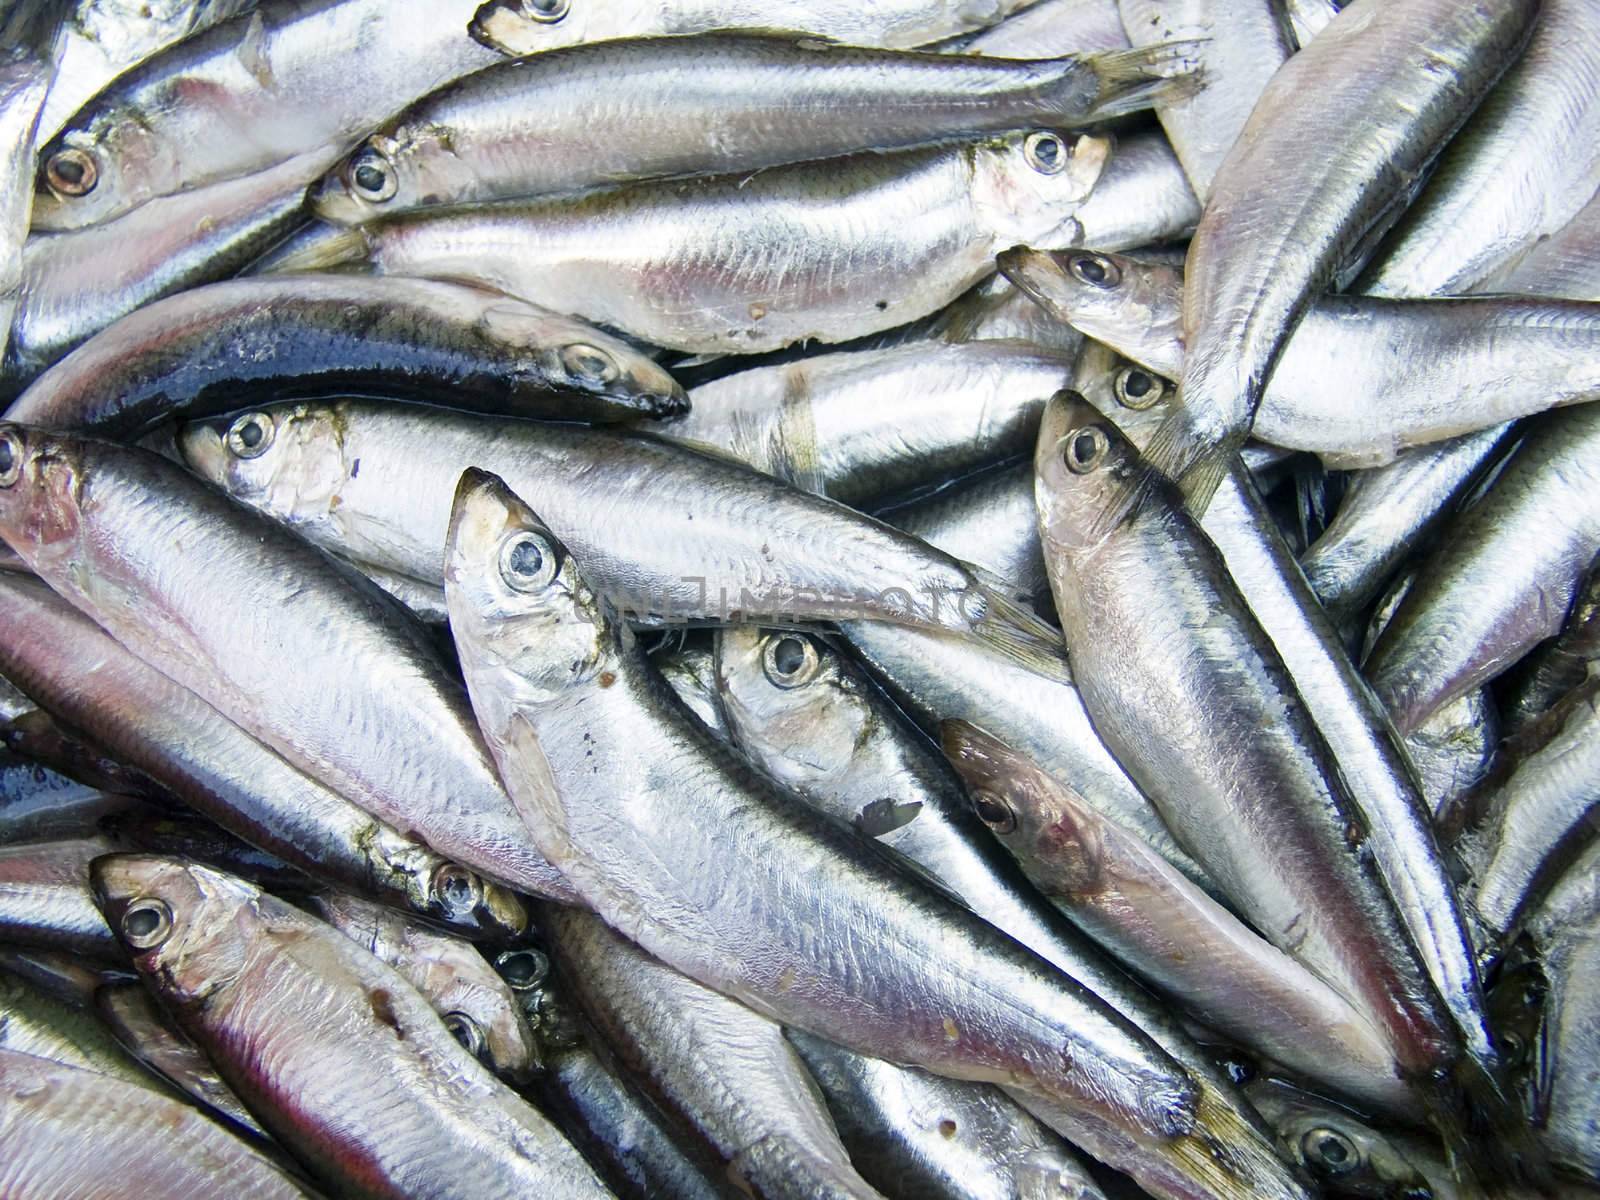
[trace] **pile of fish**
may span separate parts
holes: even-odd
[[[1600,1195],[1600,630],[1600,360],[1600,0],[13,0],[0,6],[0,1200],[251,1197],[860,1200],[1444,1200]]]

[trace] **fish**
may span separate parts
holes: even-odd
[[[262,400],[347,391],[525,417],[607,423],[683,414],[688,396],[666,371],[634,348],[586,324],[500,294],[440,281],[351,277],[264,277],[233,280],[192,288],[145,305],[100,331],[34,380],[7,410],[7,420],[117,439],[132,439],[169,420],[221,415]]]
[[[790,363],[735,372],[692,389],[688,415],[649,427],[668,440],[736,459],[800,487],[860,508],[873,507],[1022,453],[1032,442],[1043,402],[1070,379],[1072,358],[1009,341],[971,341],[946,344],[914,342],[889,349],[816,355]]]
[[[638,949],[592,914],[566,909],[546,913],[541,923],[575,1000],[625,1064],[713,1147],[735,1187],[767,1198],[814,1196],[854,1200],[883,1200],[857,1172],[833,1125],[815,1082],[775,1022],[688,978]]]
[[[1160,858],[1082,803],[1068,784],[1051,776],[990,734],[964,721],[950,721],[941,729],[945,751],[968,785],[978,814],[1014,855],[1033,884],[1140,977],[1170,996],[1208,1027],[1298,1073],[1387,1112],[1404,1112],[1412,1105],[1409,1090],[1399,1076],[1392,1051],[1371,1021],[1322,979],[1267,942]]]
[[[745,0],[679,0],[640,9],[581,0],[542,0],[530,7],[518,0],[485,0],[471,21],[472,37],[515,58],[588,42],[667,35],[676,36],[732,30],[782,30],[858,46],[906,48],[928,45],[966,32],[995,25],[1010,14],[1028,6],[1029,0],[888,0],[870,5],[848,4],[834,0],[753,4]]]
[[[1600,372],[1586,379],[1583,364],[1596,359],[1587,346],[1600,340],[1600,306],[1581,302],[1509,297],[1385,301],[1352,296],[1315,300],[1287,339],[1261,397],[1252,436],[1285,448],[1317,453],[1329,468],[1369,468],[1387,464],[1409,449],[1486,429],[1546,410],[1600,398]],[[1182,275],[1177,269],[1140,263],[1124,256],[1077,251],[1048,254],[1012,249],[999,256],[1000,269],[1061,319],[1167,379],[1180,378],[1185,357],[1181,320]]]
[[[794,36],[719,33],[581,44],[487,67],[430,94],[389,119],[316,188],[312,206],[322,219],[348,225],[421,208],[580,192],[636,180],[753,172],[790,163],[957,141],[1033,127],[1072,128],[1145,107],[1163,89],[1181,89],[1182,47],[1022,61],[854,47]],[[597,86],[610,91],[606,106],[592,103]]]
[[[775,1020],[950,1077],[997,1082],[1051,1104],[1074,1143],[1111,1160],[1162,1195],[1301,1194],[1248,1122],[1198,1091],[1190,1075],[1126,1019],[965,909],[886,863],[866,840],[786,799],[778,786],[721,750],[652,675],[632,637],[581,579],[572,553],[495,477],[472,469],[463,475],[453,512],[446,585],[452,628],[480,722],[527,820],[597,914],[666,964]],[[900,951],[859,975],[827,948],[833,936],[857,945],[891,935]],[[763,861],[761,872],[687,876],[667,861],[726,859],[717,842]],[[808,918],[796,923],[782,898],[790,870],[804,876]],[[676,796],[693,794],[696,821],[675,820]],[[940,945],[934,970],[924,955],[930,936]],[[999,1009],[988,997],[997,986],[1007,999]]]
[[[34,163],[31,147],[51,83],[50,57],[60,20],[47,5],[15,6],[0,16],[0,145],[7,148],[0,160],[0,360],[5,353],[23,281],[23,248],[31,222]]]
[[[472,718],[465,691],[423,629],[383,594],[276,524],[228,499],[172,462],[142,449],[5,424],[0,433],[0,534],[68,601],[128,649],[319,783],[468,870],[435,879],[433,886],[466,893],[449,908],[469,912],[479,904],[476,873],[532,894],[571,898],[571,888],[533,847],[498,779]]]
[[[1439,546],[1422,562],[1415,582],[1362,666],[1401,733],[1410,732],[1442,705],[1499,675],[1541,640],[1558,632],[1586,571],[1600,547],[1600,407],[1581,405],[1543,415],[1527,432],[1486,493],[1442,530]]]
[[[352,894],[322,891],[311,898],[311,907],[322,919],[407,978],[440,1014],[447,1029],[472,1053],[502,1077],[514,1082],[523,1082],[540,1066],[533,1037],[513,992],[472,944]]]
[[[1564,227],[1600,188],[1600,22],[1600,11],[1585,0],[1543,0],[1526,47],[1442,154],[1427,184],[1355,285],[1370,295],[1397,297],[1465,293]]]
[[[1560,631],[1528,653],[1519,664],[1504,693],[1503,705],[1507,728],[1513,734],[1548,711],[1565,696],[1587,680],[1600,658],[1600,555],[1590,566]]]
[[[683,644],[679,646],[661,649],[651,655],[651,661],[658,673],[695,717],[713,734],[724,741],[729,740],[730,731],[716,683],[715,651],[712,646]]]
[[[450,1193],[495,1197],[554,1194],[599,1199],[612,1195],[549,1122],[502,1084],[457,1041],[428,1003],[399,973],[324,923],[238,879],[184,860],[126,854],[101,857],[91,868],[95,897],[137,970],[261,1124],[339,1194],[371,1198]]]
[[[1172,148],[1160,133],[1132,133],[1117,138],[1107,163],[1086,199],[1073,212],[1078,234],[1071,244],[1106,251],[1121,251],[1184,239],[1193,232],[1201,216],[1201,206]],[[1039,245],[1025,239],[1013,239],[1013,244]]]
[[[636,184],[574,197],[555,197],[405,213],[330,232],[273,262],[273,271],[323,270],[349,264],[383,274],[442,276],[478,283],[634,336],[657,346],[692,354],[759,353],[806,340],[837,342],[885,330],[931,314],[990,273],[996,252],[1020,241],[1047,246],[1076,244],[1075,209],[1090,195],[1110,155],[1107,139],[1038,129],[974,143],[781,166],[754,173]]]
[[[262,1200],[303,1200],[313,1194],[274,1160],[188,1105],[140,1086],[14,1051],[0,1049],[0,1164],[0,1184],[8,1195],[23,1200],[68,1194],[131,1200],[155,1194],[221,1200],[244,1193]]]
[[[164,1086],[124,1052],[109,1030],[92,1015],[51,996],[8,970],[0,970],[0,1052],[31,1055],[53,1063],[77,1068],[136,1087],[169,1095]]]
[[[822,1038],[794,1030],[783,1031],[820,1088],[854,1162],[889,1200],[1046,1200],[1104,1200],[1104,1193],[1080,1159],[1037,1119],[995,1087],[949,1080],[846,1050]]]
[[[1600,244],[1600,189],[1565,226],[1536,243],[1524,253],[1485,280],[1478,290],[1538,294],[1582,300],[1600,300],[1600,270],[1597,266],[1596,246]]]
[[[516,897],[428,850],[288,764],[196,696],[146,664],[34,578],[0,574],[0,659],[74,726],[92,731],[124,761],[138,765],[223,827],[324,881],[362,889],[367,894],[450,924],[470,934],[516,935],[526,928],[527,914]]]
[[[104,817],[142,805],[140,801],[124,795],[109,794],[35,767],[45,784],[18,796],[6,796],[0,803],[0,845],[58,840],[95,833]]]
[[[963,53],[1015,58],[1044,58],[1067,54],[1129,49],[1130,45],[1114,0],[1038,0],[989,28],[956,39],[947,44]]]
[[[1227,460],[1244,440],[1284,341],[1314,295],[1394,219],[1425,170],[1522,48],[1539,8],[1538,0],[1461,4],[1451,0],[1354,0],[1270,80],[1217,174],[1186,259],[1183,323],[1187,353],[1179,390],[1183,407],[1150,448],[1155,468],[1181,482],[1196,511],[1203,513]],[[1304,104],[1307,94],[1320,96],[1318,105]]]
[[[749,618],[828,619],[857,616],[975,634],[1024,658],[1052,641],[1031,615],[1019,612],[973,568],[839,504],[729,461],[645,436],[567,428],[353,400],[276,406],[241,415],[231,423],[190,423],[178,436],[185,461],[200,475],[331,551],[435,587],[441,584],[451,502],[459,476],[468,466],[497,471],[539,504],[541,513],[593,564],[593,578],[614,604],[643,626],[726,621],[735,613]],[[257,444],[237,452],[248,428],[260,430]]]
[[[11,323],[10,344],[0,365],[0,394],[10,395],[87,339],[144,304],[235,273],[292,230],[302,219],[305,188],[337,158],[334,150],[312,149],[268,170],[152,202],[104,225],[71,233],[35,234],[24,246],[20,303]]]
[[[1498,762],[1502,732],[1500,716],[1492,690],[1485,686],[1460,697],[1442,708],[1404,739],[1405,752],[1416,772],[1417,779],[1436,826],[1469,793],[1488,777]]]
[[[59,232],[107,222],[155,198],[169,196],[273,167],[316,145],[333,145],[340,151],[405,101],[502,57],[467,35],[475,0],[441,0],[424,12],[371,0],[280,0],[237,15],[153,54],[119,75],[74,114],[39,152],[41,166],[32,222],[39,231]],[[359,66],[362,87],[350,87],[350,72]]]
[[[0,847],[0,940],[22,947],[67,951],[91,961],[115,963],[120,957],[116,941],[96,908],[88,884],[88,866],[93,859],[114,849],[113,844],[101,835]]]

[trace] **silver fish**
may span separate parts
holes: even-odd
[[[735,458],[805,489],[860,507],[880,503],[1020,454],[1032,443],[1043,402],[1070,379],[1072,359],[1013,342],[976,341],[947,344],[916,342],[889,349],[829,354],[731,374],[693,389],[689,415],[651,427],[666,439]]]
[[[509,987],[471,944],[351,894],[322,892],[312,898],[311,907],[324,920],[404,976],[442,1016],[446,1027],[465,1047],[504,1078],[521,1081],[538,1067],[532,1034]]]
[[[1437,710],[1431,717],[1404,739],[1405,751],[1415,770],[1425,801],[1436,822],[1489,776],[1499,757],[1501,726],[1498,708],[1490,689],[1483,687],[1467,693]]]
[[[245,1194],[261,1200],[304,1200],[310,1193],[270,1158],[189,1105],[140,1086],[18,1052],[0,1049],[0,1106],[7,1116],[0,1124],[0,1186],[16,1200],[41,1200],[62,1195],[91,1196],[105,1200],[136,1200],[153,1195],[184,1196],[199,1200],[225,1200]]]
[[[517,416],[605,422],[674,415],[687,409],[687,397],[667,372],[640,352],[586,324],[496,293],[437,281],[332,276],[240,279],[194,288],[144,306],[101,331],[43,374],[7,409],[7,420],[126,438],[173,418],[191,418],[235,411],[252,401],[345,390]]]
[[[233,18],[159,52],[119,76],[75,114],[41,151],[40,185],[34,208],[34,227],[48,231],[70,230],[108,221],[148,201],[269,168],[320,144],[343,148],[407,100],[501,58],[466,34],[475,0],[436,0],[426,12],[373,0],[279,0]],[[350,70],[359,67],[362,86],[350,87]]]
[[[332,928],[241,880],[182,860],[127,854],[101,858],[92,871],[96,899],[143,977],[261,1123],[341,1194],[388,1199],[427,1194],[511,1198],[539,1194],[602,1199],[611,1195],[568,1142],[539,1114],[498,1081],[454,1038],[428,1003],[402,976]]]
[[[1600,406],[1582,405],[1541,416],[1513,453],[1485,495],[1451,522],[1438,549],[1422,564],[1416,582],[1366,660],[1365,672],[1402,733],[1413,730],[1440,706],[1497,676],[1538,642],[1558,632],[1587,569],[1600,548]]]
[[[144,662],[34,578],[0,574],[0,661],[72,726],[88,731],[123,760],[141,768],[222,827],[299,867],[311,877],[364,891],[373,897],[447,921],[468,932],[517,935],[526,927],[526,914],[517,898],[427,849],[393,827],[374,820],[355,805],[290,765],[195,695]]]
[[[516,57],[578,44],[620,38],[696,34],[732,30],[780,30],[822,37],[857,46],[904,48],[921,46],[996,24],[1031,0],[881,0],[868,6],[835,0],[675,0],[641,7],[596,0],[543,0],[531,6],[519,0],[485,0],[471,24],[474,38]]]
[[[1464,293],[1565,226],[1600,187],[1600,9],[1589,0],[1543,0],[1527,47],[1441,156],[1432,177],[1362,277],[1359,286],[1371,295],[1420,296]]]
[[[1073,215],[1080,233],[1072,244],[1108,251],[1126,250],[1188,237],[1201,217],[1201,207],[1176,156],[1164,136],[1151,132],[1132,134],[1117,141],[1106,166],[1087,197]]]
[[[116,961],[118,957],[116,942],[95,906],[89,887],[88,873],[90,861],[115,849],[105,837],[94,836],[0,848],[0,938],[19,946],[66,950],[89,959]]]
[[[702,644],[657,652],[652,655],[652,663],[663,679],[705,727],[722,740],[729,740],[730,731],[717,686],[714,648]]]
[[[1170,87],[1162,74],[1183,64],[1168,47],[1034,62],[868,49],[792,37],[720,34],[649,38],[577,46],[487,68],[425,97],[389,120],[317,188],[313,206],[324,219],[347,225],[424,207],[578,192],[634,180],[750,172],[791,163],[955,141],[1036,126],[1073,128],[1147,105],[1152,95]],[[595,105],[596,89],[605,89],[607,104]]]
[[[926,334],[949,342],[999,341],[1012,340],[1030,343],[1038,351],[1074,356],[1081,347],[1083,338],[1073,329],[1043,317],[1034,303],[1005,279],[996,273],[977,285],[965,295],[931,318]]]
[[[0,159],[0,362],[5,354],[23,280],[23,249],[30,223],[33,198],[34,136],[50,84],[47,41],[50,37],[48,6],[12,6],[11,11],[0,15],[0,145],[6,148]]]
[[[821,1089],[854,1163],[891,1200],[1104,1200],[1104,1194],[1082,1163],[1048,1128],[995,1087],[950,1080],[855,1053],[826,1040],[795,1030],[784,1031]]]
[[[1128,49],[1129,44],[1114,0],[1038,0],[988,29],[958,40],[954,45],[964,53],[1016,58],[1043,58],[1069,54]]]
[[[1480,289],[1530,293],[1584,300],[1600,300],[1600,190],[1567,225],[1536,244],[1512,264],[1489,278]]]
[[[1281,447],[1318,453],[1330,468],[1371,467],[1386,464],[1408,449],[1485,429],[1548,409],[1600,398],[1600,354],[1600,306],[1568,301],[1501,297],[1406,301],[1327,296],[1312,303],[1287,339],[1259,401],[1252,436]],[[1001,270],[1063,320],[1155,372],[1176,380],[1186,359],[1181,324],[1182,275],[1176,269],[1078,250],[1048,254],[1017,248],[1000,255]]]
[[[314,270],[361,262],[379,273],[457,278],[477,282],[633,335],[658,346],[698,354],[771,351],[804,339],[838,343],[926,317],[988,274],[996,252],[1020,241],[1049,247],[1077,244],[1076,208],[1091,192],[1110,154],[1106,140],[1037,130],[981,143],[785,166],[747,175],[642,183],[572,198],[513,201],[475,208],[422,210],[337,231],[274,263],[273,270]]]
[[[594,584],[641,625],[700,620],[874,618],[991,637],[1023,653],[1048,643],[1031,615],[1020,613],[966,565],[852,510],[731,462],[650,438],[359,401],[275,406],[239,417],[231,425],[191,423],[179,437],[185,459],[200,475],[341,555],[436,586],[441,580],[452,496],[461,472],[472,465],[498,473],[531,499],[561,537],[589,562]]]
[[[1573,689],[1584,683],[1600,661],[1600,557],[1590,567],[1559,634],[1530,652],[1519,665],[1503,700],[1507,727],[1512,733],[1542,715]]]
[[[969,912],[886,865],[869,844],[793,801],[706,736],[651,674],[631,638],[581,580],[573,560],[546,527],[495,478],[471,470],[463,477],[452,521],[446,585],[452,624],[476,711],[529,823],[598,913],[670,965],[786,1024],[831,1036],[850,1046],[954,1077],[996,1082],[1054,1102],[1075,1143],[1109,1158],[1163,1195],[1297,1194],[1297,1188],[1245,1120],[1199,1091],[1190,1075],[1119,1014]],[[830,946],[860,943],[892,936],[900,951],[859,973]],[[763,870],[684,874],[669,862],[736,862],[759,858]],[[794,868],[803,871],[806,918],[795,921],[787,879]],[[694,796],[695,821],[681,821],[675,797]]]
[[[7,425],[0,429],[0,532],[56,590],[135,654],[151,663],[316,780],[454,861],[521,890],[570,899],[570,887],[534,848],[497,779],[462,690],[424,631],[393,603],[287,531],[221,495],[174,464],[147,451]]]
[[[814,1082],[778,1024],[659,962],[611,930],[594,915],[573,910],[551,910],[541,922],[574,997],[618,1054],[717,1151],[732,1178],[762,1200],[809,1197],[843,1200],[883,1200],[854,1169]]]
[[[1537,0],[1461,4],[1458,0],[1356,0],[1275,74],[1215,178],[1210,201],[1189,248],[1184,297],[1185,365],[1179,391],[1184,406],[1151,447],[1151,461],[1168,478],[1181,479],[1198,512],[1203,511],[1230,455],[1242,444],[1284,340],[1310,300],[1395,213],[1415,181],[1519,51],[1540,5]]]
[[[0,1051],[28,1054],[168,1095],[164,1085],[129,1056],[105,1026],[91,1014],[73,1008],[8,971],[0,971]]]

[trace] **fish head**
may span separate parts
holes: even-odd
[[[398,130],[396,134],[378,133],[369,136],[358,148],[314,186],[311,193],[311,205],[318,218],[340,225],[360,224],[391,213],[405,210],[423,202],[423,194],[417,185],[416,174],[409,165],[418,148],[419,136],[409,130]]]
[[[1084,820],[1084,806],[1063,783],[1047,773],[1024,754],[970,722],[950,719],[939,724],[941,747],[963,781],[977,816],[1013,853],[1033,878],[1039,869],[1051,875],[1049,893],[1093,889],[1099,873],[1096,835],[1092,822]]]
[[[191,470],[242,502],[292,526],[303,529],[333,523],[343,491],[359,468],[359,458],[347,452],[347,426],[342,405],[280,403],[234,416],[187,423],[175,438],[184,461]]]
[[[1146,488],[1151,486],[1151,473],[1125,435],[1079,392],[1064,389],[1049,400],[1042,417],[1035,457],[1035,494],[1041,534],[1048,551],[1053,549],[1068,553],[1092,548],[1102,542],[1135,509]]]
[[[0,535],[31,567],[72,557],[79,539],[85,478],[84,451],[89,444],[79,439],[13,423],[0,422]]]
[[[170,146],[155,137],[134,112],[113,108],[63,130],[41,151],[31,221],[34,231],[63,233],[112,219],[154,195],[166,193],[161,183],[180,174]]]
[[[1169,265],[1143,263],[1126,256],[1084,249],[1042,250],[1020,245],[1002,253],[996,261],[1001,273],[1054,317],[1158,371],[1174,376],[1181,371],[1183,348],[1181,324],[1182,271]]]
[[[1080,204],[1089,197],[1110,158],[1110,140],[1092,135],[1071,135],[1048,130],[1033,130],[972,145],[972,196],[983,226],[1003,244],[1023,243],[1047,248],[1072,246],[1081,239],[1082,230],[1074,215]]]
[[[631,644],[631,634],[581,576],[575,559],[534,511],[494,475],[471,468],[462,475],[453,504],[445,558],[445,591],[451,626],[481,721],[487,727],[504,728],[516,706],[557,700],[573,688],[594,682],[605,688],[621,674],[625,647]],[[492,672],[494,687],[474,688],[472,682]]]
[[[516,57],[607,38],[630,36],[635,37],[665,32],[666,5],[643,3],[639,0],[489,0],[478,9],[469,26],[469,33],[481,44]]]
[[[770,773],[800,790],[849,774],[858,753],[865,752],[877,723],[864,690],[865,681],[844,663],[840,655],[817,636],[800,631],[743,625],[717,631],[715,681],[734,740]]]
[[[98,857],[90,863],[90,882],[94,898],[106,921],[141,974],[160,977],[162,994],[184,1004],[198,1004],[236,977],[243,968],[242,940],[230,935],[242,909],[252,906],[262,895],[257,888],[233,876],[181,858],[135,853],[116,853]]]
[[[1073,367],[1072,387],[1113,423],[1141,453],[1178,405],[1176,383],[1126,358],[1105,344],[1091,340]]]

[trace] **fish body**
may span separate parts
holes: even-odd
[[[6,942],[25,947],[67,951],[94,961],[117,961],[116,943],[95,907],[88,885],[88,865],[95,857],[110,852],[115,846],[101,835],[0,848],[0,933]]]

